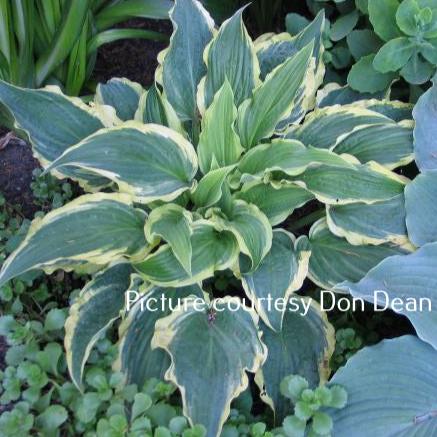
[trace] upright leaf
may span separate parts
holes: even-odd
[[[116,183],[120,191],[134,196],[138,202],[147,203],[158,199],[167,201],[175,199],[183,192],[191,188],[197,169],[197,158],[193,146],[178,133],[165,127],[151,124],[145,125],[135,122],[129,122],[120,126],[99,131],[68,150],[51,165],[50,169],[69,167],[80,168],[108,178]]]
[[[2,267],[0,274],[0,286],[15,277],[32,269],[43,268],[48,271],[53,271],[58,268],[71,269],[78,265],[87,262],[102,265],[106,264],[125,255],[128,256],[145,249],[146,244],[143,230],[145,219],[145,212],[133,208],[131,198],[124,195],[99,193],[101,194],[84,195],[32,222],[26,237],[20,245],[9,257]]]
[[[204,311],[199,311],[201,305],[193,298],[188,298],[182,307],[169,316],[156,322],[155,334],[152,340],[152,347],[164,348],[171,356],[171,365],[165,377],[175,383],[181,390],[184,414],[188,417],[192,425],[201,424],[206,427],[208,437],[218,436],[229,413],[231,401],[246,389],[248,382],[246,371],[256,372],[265,359],[266,351],[257,328],[258,318],[254,311],[241,308],[241,301],[237,298],[228,297],[213,302],[210,310],[204,301]],[[239,306],[236,311],[229,309]],[[193,368],[200,370],[193,373]]]
[[[243,146],[248,149],[255,145],[262,139],[272,135],[278,123],[290,113],[302,87],[311,57],[314,45],[310,43],[293,56],[270,73],[266,78],[263,84],[256,88],[251,99],[247,99],[239,108],[238,121],[238,130],[241,140]]]
[[[170,15],[174,28],[169,47],[162,62],[162,76],[165,95],[182,120],[197,120],[196,96],[198,84],[207,71],[203,59],[203,52],[213,35],[214,22],[198,0],[176,0]]]
[[[400,0],[369,0],[369,17],[375,31],[385,42],[401,36],[401,32],[396,23],[396,13],[400,4]]]
[[[290,295],[301,288],[308,271],[308,263],[311,252],[306,237],[300,237],[297,241],[293,235],[284,230],[280,229],[274,231],[271,249],[255,271],[242,274],[242,284],[247,295],[254,303],[258,313],[265,324],[277,332],[281,331],[283,318]],[[243,258],[240,262],[240,270],[246,273],[249,269]]]
[[[353,428],[353,435],[357,437],[396,435],[407,437],[428,437],[437,433],[437,420],[435,413],[437,402],[437,370],[434,364],[437,359],[437,351],[413,336],[402,337],[383,341],[377,345],[363,349],[354,356],[335,374],[330,383],[342,385],[348,393],[348,403],[344,409],[335,409],[328,411],[334,422],[333,435],[340,437],[350,436]]]

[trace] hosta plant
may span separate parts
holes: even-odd
[[[409,179],[393,171],[413,161],[411,106],[399,102],[367,100],[341,105],[343,95],[337,90],[316,92],[323,79],[322,13],[296,36],[267,34],[252,42],[238,12],[218,28],[198,0],[177,0],[171,14],[174,30],[169,47],[160,56],[155,85],[147,90],[125,79],[114,79],[98,87],[95,100],[89,105],[62,94],[56,86],[32,91],[0,82],[0,101],[17,131],[27,136],[45,171],[78,181],[88,193],[34,221],[24,241],[5,262],[0,274],[0,285],[32,269],[42,269],[49,273],[57,269],[89,271],[93,275],[70,310],[66,325],[65,345],[69,369],[74,383],[80,388],[84,365],[95,342],[108,326],[121,318],[119,333],[119,357],[114,367],[124,373],[126,384],[143,384],[147,378],[164,376],[180,388],[185,414],[192,424],[204,425],[209,436],[218,435],[235,399],[248,387],[248,373],[254,373],[262,398],[272,410],[277,424],[291,411],[292,400],[280,396],[280,381],[289,374],[303,375],[312,390],[329,377],[329,361],[334,349],[334,330],[315,300],[304,296],[307,288],[319,288],[369,297],[365,286],[389,266],[402,260],[401,272],[407,276],[416,259],[431,254],[414,250],[407,232],[404,189],[411,187]],[[431,315],[406,313],[424,341],[434,342]],[[242,285],[217,292],[212,279],[222,272],[232,272]],[[307,235],[295,236],[287,230],[298,218],[312,227]],[[387,282],[389,298],[397,296],[398,290]],[[410,286],[404,293],[414,296],[417,290]],[[301,290],[305,277],[313,283]],[[434,299],[431,287],[425,293]]]

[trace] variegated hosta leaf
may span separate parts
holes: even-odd
[[[332,435],[338,437],[350,437],[352,429],[354,437],[382,436],[427,437],[437,435],[437,417],[435,413],[437,406],[437,351],[413,336],[405,336],[383,341],[375,346],[365,348],[349,359],[345,366],[339,369],[329,384],[338,384],[344,387],[348,395],[348,401],[345,408],[328,411],[334,422]]]
[[[65,324],[65,337],[64,342],[68,367],[72,380],[81,389],[83,370],[92,348],[101,335],[120,314],[125,302],[125,292],[130,288],[132,268],[129,263],[118,263],[97,274],[82,290],[78,298],[70,308],[70,312]]]
[[[198,299],[188,298],[182,307],[171,315],[158,321],[155,327],[155,334],[152,340],[152,347],[164,348],[171,355],[171,365],[166,374],[166,378],[172,381],[180,388],[183,402],[183,411],[192,424],[203,424],[207,430],[207,437],[215,437],[219,435],[224,422],[229,414],[231,401],[246,389],[248,382],[246,371],[256,372],[265,359],[266,351],[257,328],[259,318],[254,311],[242,307],[239,298],[227,297],[213,302],[210,311],[205,304],[205,310],[201,311]]]
[[[210,105],[215,95],[226,80],[229,82],[233,95],[235,105],[238,106],[245,100],[251,96],[253,90],[259,81],[259,67],[253,44],[243,22],[242,16],[245,6],[237,11],[234,15],[223,23],[215,36],[206,49],[204,55],[204,59],[207,66],[207,74],[200,84],[198,98],[198,104],[202,114]]]
[[[411,183],[406,186],[405,191],[406,223],[410,240],[417,246],[421,246],[427,243],[437,241],[437,169],[419,174]]]
[[[314,46],[312,56],[311,64],[307,72],[307,76],[300,93],[291,112],[287,118],[279,123],[276,130],[282,130],[290,124],[300,121],[307,111],[315,107],[315,97],[317,90],[322,83],[325,72],[325,68],[323,60],[324,47],[322,41],[323,29],[325,25],[324,11],[322,10],[310,24],[297,35],[292,38],[288,33],[284,33],[266,38],[261,37],[256,44],[257,54],[260,63],[262,80],[275,68],[307,44],[314,40]]]
[[[202,120],[202,131],[200,135],[197,151],[199,159],[199,164],[201,171],[205,174],[218,167],[223,167],[234,164],[238,161],[243,149],[241,146],[239,137],[235,131],[234,124],[237,117],[237,110],[234,104],[233,97],[233,92],[227,78],[224,83],[215,96],[212,104],[206,112]]]
[[[236,166],[233,165],[210,171],[201,179],[192,194],[192,199],[196,206],[206,208],[212,206],[218,202],[219,202],[222,196],[223,185],[225,182],[228,175]]]
[[[296,184],[300,185],[313,193],[318,200],[329,205],[340,205],[359,202],[369,204],[390,199],[402,193],[406,183],[406,179],[386,169],[380,165],[372,162],[367,164],[350,166],[350,167],[322,165],[306,169],[304,173],[293,178]]]
[[[197,157],[193,146],[181,135],[165,127],[151,124],[145,125],[132,121],[120,126],[99,131],[68,150],[52,164],[50,168],[78,167],[106,177],[117,183],[119,190],[134,196],[136,201],[143,203],[148,203],[157,200],[171,201],[192,187],[194,177],[197,171]]]
[[[136,384],[140,389],[148,379],[153,378],[164,379],[164,375],[170,365],[170,358],[166,352],[161,349],[151,349],[151,341],[155,331],[155,323],[160,319],[167,316],[177,308],[179,301],[191,295],[203,298],[203,292],[197,284],[189,287],[173,288],[167,288],[153,287],[133,305],[119,329],[119,356],[114,368],[123,372],[126,377],[126,384]]]
[[[265,183],[261,181],[257,182],[244,184],[241,190],[235,194],[235,197],[249,203],[255,204],[267,217],[272,226],[278,225],[291,215],[295,209],[301,207],[314,198],[310,192],[294,184],[285,182],[283,183],[269,182]]]
[[[133,120],[139,104],[140,97],[144,91],[141,85],[124,78],[112,78],[105,84],[99,83],[96,90],[95,100],[96,104],[112,106],[116,111],[117,116],[124,121]]]
[[[293,235],[282,229],[273,231],[272,247],[255,271],[242,275],[242,284],[247,295],[254,303],[258,313],[265,324],[276,331],[281,331],[286,304],[291,294],[301,288],[308,271],[308,262],[311,254],[307,238],[303,236],[296,240]],[[240,271],[248,271],[250,267],[242,259],[240,267]]]
[[[401,246],[408,245],[409,240],[407,236],[405,202],[404,194],[399,194],[385,201],[377,202],[370,205],[362,203],[355,203],[344,205],[327,205],[327,217],[330,230],[337,236],[346,238],[353,245],[370,244],[378,245],[384,243],[392,243]]]
[[[226,217],[219,211],[217,212],[213,210],[210,213],[211,219],[220,230],[229,231],[233,234],[238,242],[239,250],[250,258],[250,262],[246,265],[247,269],[245,272],[256,270],[261,262],[269,251],[272,243],[272,228],[265,214],[261,212],[256,205],[249,204],[241,200],[235,200],[232,205],[232,210],[230,215]]]
[[[115,259],[125,256],[132,255],[144,249],[146,244],[143,230],[145,219],[145,213],[140,210],[133,208],[131,198],[125,195],[101,193],[81,196],[66,205],[47,214],[42,218],[38,218],[33,221],[25,239],[21,244],[9,257],[5,262],[0,273],[0,286],[9,280],[31,269],[42,268],[50,272],[58,268],[71,269],[79,264],[90,263],[104,265]]]
[[[238,120],[238,129],[242,145],[247,149],[253,147],[262,139],[272,135],[278,123],[291,112],[294,104],[300,93],[300,89],[303,85],[312,53],[314,45],[310,43],[289,59],[272,71],[261,85],[254,90],[252,98],[248,99],[239,107]]]
[[[309,276],[312,281],[319,286],[325,289],[330,290],[338,284],[346,280],[353,281],[358,281],[366,275],[368,271],[374,267],[385,258],[405,252],[397,246],[388,244],[374,245],[352,245],[346,239],[340,238],[331,233],[325,219],[321,219],[312,226],[309,236],[310,241],[311,255],[309,266]]]
[[[375,161],[383,165],[388,169],[392,169],[409,164],[414,159],[413,144],[413,121],[405,121],[398,124],[381,124],[361,126],[345,136],[339,138],[333,148],[334,152],[339,154],[346,153],[355,156],[362,164],[371,161]]]
[[[308,167],[323,164],[327,164],[335,166],[341,166],[354,168],[353,164],[355,160],[340,156],[328,150],[323,150],[311,147],[306,147],[300,142],[295,140],[281,139],[274,139],[271,143],[258,145],[244,155],[239,164],[239,169],[243,175],[246,174],[258,176],[263,176],[266,172],[279,171],[283,172],[290,176],[295,176],[304,172]]]
[[[191,266],[192,248],[191,244],[192,226],[192,218],[191,213],[180,206],[175,204],[166,204],[151,211],[145,226],[145,232],[146,238],[150,244],[157,245],[161,238],[165,240],[171,248],[176,258],[188,274],[191,275]]]
[[[284,315],[282,330],[278,332],[273,331],[260,321],[260,326],[263,333],[262,338],[268,349],[268,357],[261,369],[257,372],[255,380],[261,391],[261,398],[275,411],[275,424],[281,424],[285,416],[289,415],[293,407],[290,400],[280,394],[280,384],[285,377],[295,373],[307,379],[311,389],[326,381],[329,375],[329,361],[334,350],[335,339],[334,330],[328,321],[326,313],[322,312],[318,304],[313,300],[296,296],[294,301],[288,305]]]
[[[419,337],[437,349],[437,307],[437,277],[435,273],[437,269],[437,243],[429,243],[411,254],[393,256],[384,260],[371,270],[367,274],[359,283],[346,282],[335,287],[340,291],[350,292],[351,296],[359,297],[385,308],[391,308],[396,312],[406,316],[414,326]]]
[[[162,62],[162,78],[165,95],[182,121],[197,119],[196,97],[198,84],[206,72],[206,66],[203,59],[203,52],[213,35],[214,22],[198,0],[176,0],[174,8],[170,11],[170,15],[174,28],[169,48],[165,51],[165,56]]]
[[[415,158],[417,165],[421,171],[428,170],[437,169],[437,94],[437,85],[434,83],[432,87],[421,96],[414,108],[413,113],[414,119],[416,123],[414,131],[414,144]]]
[[[0,80],[0,104],[5,107],[8,111],[13,116],[15,127],[26,134],[32,145],[34,154],[45,168],[67,149],[105,126],[111,126],[116,117],[113,109],[109,110],[108,107],[90,108],[77,98],[71,98],[62,94],[58,87],[49,87],[37,90],[19,88]],[[83,170],[64,173],[70,177],[74,177],[87,180],[98,185],[103,185],[106,179],[85,175]]]
[[[404,120],[411,120],[412,118],[413,104],[399,101],[395,100],[390,100],[366,99],[358,102],[357,101],[357,105],[365,108],[379,113],[388,117],[396,122],[400,122]]]
[[[180,133],[185,136],[184,130],[178,118],[176,113],[167,100],[161,94],[156,85],[154,85],[141,95],[136,113],[134,119],[142,123],[149,124],[149,123],[156,124],[168,127]]]
[[[359,126],[363,126],[371,124],[390,124],[395,122],[389,118],[376,112],[353,105],[334,106],[317,109],[305,118],[304,124],[298,126],[292,127],[287,132],[286,137],[292,139],[297,139],[307,146],[311,146],[319,148],[328,149],[333,148],[340,136],[350,133]]]
[[[200,220],[193,223],[192,228],[193,232],[191,236],[192,255],[191,266],[191,275],[188,274],[175,256],[170,246],[166,245],[161,246],[156,252],[148,256],[141,262],[134,265],[135,269],[148,281],[154,284],[165,286],[173,286],[177,287],[194,284],[212,276],[216,270],[224,270],[232,266],[236,261],[238,254],[238,244],[233,235],[229,232],[218,232],[211,222],[204,220]]]

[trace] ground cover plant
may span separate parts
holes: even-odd
[[[40,87],[48,83],[56,83],[61,85],[69,95],[78,95],[91,76],[94,66],[98,47],[103,44],[125,38],[144,38],[156,40],[167,40],[166,36],[154,31],[141,29],[115,29],[113,26],[132,17],[141,17],[163,19],[168,18],[168,12],[172,2],[165,0],[147,0],[143,1],[129,0],[115,1],[102,0],[35,1],[31,0],[17,1],[2,0],[0,4],[0,79],[25,87]]]
[[[437,92],[433,85],[415,106],[386,98],[377,99],[332,86],[324,87],[325,18],[323,12],[296,34],[266,34],[253,41],[243,26],[243,8],[217,28],[206,10],[195,0],[177,0],[171,13],[174,29],[169,48],[160,54],[155,84],[147,90],[126,79],[115,79],[100,85],[91,104],[66,96],[55,86],[33,91],[0,82],[0,102],[18,134],[28,138],[46,173],[76,181],[87,193],[33,221],[25,237],[4,263],[0,273],[0,286],[7,287],[15,278],[38,268],[50,273],[60,269],[90,275],[85,287],[73,296],[65,326],[66,365],[78,390],[90,384],[85,369],[103,333],[118,327],[117,359],[114,366],[120,388],[134,386],[140,394],[146,381],[166,379],[179,389],[183,415],[200,435],[328,435],[395,435],[432,435],[437,431],[436,348],[437,343],[435,310],[436,298],[436,157],[435,129]],[[415,333],[360,349],[373,341],[337,323],[337,333],[318,303],[324,289],[334,292],[348,304],[357,298],[391,308],[408,319]],[[238,427],[232,404],[251,394],[248,388],[266,404],[265,422]],[[101,432],[128,436],[130,415],[102,416]],[[95,371],[103,392],[117,388],[103,384],[101,371]],[[184,306],[174,309],[169,299],[183,298]],[[16,389],[14,370],[5,377]],[[61,202],[69,199],[69,189],[62,189]],[[136,300],[126,307],[125,294]],[[289,304],[268,305],[281,299]],[[19,370],[26,385],[28,374]],[[326,385],[332,369],[338,370]],[[417,308],[424,298],[425,310]]]

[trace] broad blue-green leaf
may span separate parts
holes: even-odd
[[[307,117],[302,125],[291,128],[287,133],[286,137],[292,139],[297,139],[307,146],[311,146],[319,148],[328,149],[334,147],[340,136],[350,133],[359,126],[363,126],[371,124],[387,124],[394,123],[391,119],[373,111],[352,104],[339,106],[326,107],[316,110]]]
[[[325,164],[315,167],[309,167],[301,174],[292,179],[297,184],[312,192],[317,199],[325,204],[334,205],[339,205],[359,202],[367,204],[372,204],[379,201],[388,200],[402,193],[406,182],[404,178],[386,169],[375,162],[371,162],[366,164],[357,164],[351,167],[339,166],[332,166]]]
[[[433,86],[420,97],[413,111],[413,116],[415,121],[414,136],[414,144],[415,158],[417,165],[421,171],[435,169],[437,169],[437,86],[434,82]]]
[[[403,193],[384,201],[378,202],[368,205],[361,203],[354,203],[346,205],[327,205],[327,217],[330,230],[338,236],[346,238],[353,245],[392,243],[398,245],[408,245],[409,241],[407,234],[406,222],[405,199]]]
[[[378,37],[372,30],[368,29],[360,29],[358,30],[354,30],[347,35],[347,41],[348,47],[353,57],[358,60],[364,56],[367,56],[374,53],[380,49],[382,42]]]
[[[358,105],[365,107],[365,108],[379,113],[391,119],[396,122],[406,121],[410,121],[412,118],[412,112],[414,105],[410,103],[407,103],[396,100],[387,100],[383,99],[379,100],[374,98],[358,102]]]
[[[392,256],[384,260],[371,270],[367,274],[359,283],[346,282],[337,286],[338,290],[348,292],[354,296],[362,298],[383,308],[390,308],[408,318],[413,325],[419,337],[437,348],[437,306],[437,296],[435,292],[437,285],[437,278],[435,274],[437,266],[437,243],[431,243],[424,246],[412,254]]]
[[[0,81],[0,102],[13,116],[15,127],[26,134],[33,147],[35,155],[44,167],[59,157],[64,151],[100,129],[113,124],[116,115],[110,112],[107,107],[90,108],[77,98],[71,98],[62,94],[59,88],[53,87],[38,90],[24,89]],[[83,171],[76,172],[66,175],[84,178]]]
[[[428,39],[437,37],[437,5],[434,0],[403,0],[396,12],[396,22],[399,27],[405,34],[413,37],[424,38]]]
[[[338,284],[346,280],[353,281],[357,281],[364,277],[370,269],[374,267],[381,261],[390,256],[402,253],[402,251],[399,247],[387,244],[376,245],[352,245],[346,239],[335,236],[329,229],[325,219],[321,219],[312,226],[309,237],[310,241],[311,255],[309,266],[309,276],[312,281],[319,286],[325,289],[330,290]]]
[[[377,93],[362,93],[352,89],[349,85],[341,86],[335,82],[328,84],[318,92],[317,99],[317,108],[323,108],[328,106],[341,105],[345,105],[370,99],[381,99],[385,97],[385,93],[381,92]]]
[[[225,217],[219,212],[211,211],[212,218],[211,219],[217,226],[220,230],[224,230],[233,233],[238,243],[241,252],[249,257],[251,262],[249,263],[248,270],[255,270],[269,251],[272,243],[272,228],[266,216],[259,209],[256,205],[249,204],[241,200],[235,200],[232,205],[232,211],[230,217]]]
[[[282,323],[288,300],[292,293],[300,289],[308,271],[308,262],[311,254],[307,238],[303,236],[296,240],[294,236],[284,230],[280,229],[273,232],[272,247],[255,271],[242,274],[243,287],[247,295],[254,303],[258,313],[265,324],[275,331],[280,332],[282,327]],[[240,259],[240,270],[245,273],[250,269],[246,260]]]
[[[9,280],[32,269],[41,268],[51,272],[58,268],[72,269],[79,264],[87,262],[102,265],[125,255],[132,255],[140,250],[144,250],[146,244],[143,230],[145,215],[141,210],[132,208],[132,199],[128,196],[117,194],[101,194],[81,196],[64,206],[49,213],[42,218],[38,218],[33,221],[25,239],[4,263],[0,275],[0,286]]]
[[[191,245],[192,225],[192,217],[189,211],[176,204],[167,204],[160,207],[153,209],[148,218],[145,227],[145,234],[146,238],[151,245],[157,245],[161,238],[168,243],[177,259],[189,275],[191,274],[191,265],[192,249]]]
[[[427,82],[432,78],[435,73],[435,66],[430,63],[425,59],[419,55],[419,54],[416,50],[410,59],[400,71],[401,76],[409,83],[415,85],[419,85],[423,84]]]
[[[156,200],[170,201],[192,187],[194,177],[197,171],[197,158],[193,146],[181,135],[165,127],[151,124],[145,125],[132,121],[120,126],[99,131],[68,150],[51,165],[50,169],[64,167],[76,167],[91,171],[112,180],[117,184],[120,191],[134,196],[138,202],[147,203]]]
[[[353,10],[353,11],[339,17],[332,25],[329,32],[329,36],[332,41],[339,41],[347,36],[355,27],[357,23],[359,18],[359,14],[357,10]]]
[[[193,232],[191,236],[192,255],[191,266],[191,275],[187,274],[183,267],[175,256],[169,245],[163,245],[155,252],[147,257],[141,262],[133,265],[135,268],[145,279],[154,284],[165,286],[182,286],[194,284],[212,276],[216,270],[224,270],[233,265],[237,258],[238,252],[238,245],[236,240],[230,232],[218,232],[212,224],[205,220],[200,220],[193,223],[192,228]]]
[[[125,300],[125,293],[129,288],[132,269],[129,263],[118,263],[98,274],[83,288],[78,298],[71,307],[69,316],[65,324],[65,337],[64,341],[66,352],[66,357],[71,377],[77,387],[81,388],[83,370],[92,348],[101,335],[119,315],[124,306]]]
[[[261,181],[243,185],[242,189],[234,195],[235,197],[249,203],[255,204],[267,217],[272,226],[278,225],[291,215],[295,209],[301,207],[314,198],[312,194],[306,190],[298,186],[291,183],[283,183],[269,182],[265,183]]]
[[[305,147],[300,141],[285,139],[274,139],[271,143],[258,145],[243,156],[239,164],[239,169],[242,174],[261,176],[266,172],[281,171],[290,176],[296,176],[304,172],[311,166],[324,164],[342,167],[349,167],[353,168],[353,162],[330,151],[311,147]]]
[[[166,378],[175,383],[181,390],[184,414],[189,418],[191,424],[202,424],[207,428],[207,437],[215,437],[219,435],[224,422],[229,414],[231,401],[246,389],[248,382],[246,371],[256,372],[265,359],[266,351],[257,328],[258,317],[253,310],[246,310],[241,307],[241,302],[238,298],[226,298],[212,302],[213,307],[209,311],[205,301],[203,311],[199,311],[202,307],[192,298],[188,298],[184,306],[169,316],[158,321],[155,327],[155,334],[152,340],[152,348],[159,347],[164,349],[171,355],[171,365],[166,374]],[[240,305],[236,311],[229,309]]]
[[[252,41],[243,23],[242,15],[245,7],[243,7],[221,25],[217,33],[206,49],[204,55],[204,60],[207,66],[207,72],[206,76],[200,85],[199,94],[199,107],[202,113],[210,106],[216,93],[221,89],[223,84],[228,81],[233,94],[234,103],[237,107],[245,100],[251,96],[253,90],[258,83],[259,79],[259,68],[258,61]]]
[[[431,170],[420,174],[410,183],[406,186],[405,191],[406,224],[408,230],[408,234],[412,242],[417,246],[421,246],[427,243],[437,241],[437,170]]]
[[[234,166],[229,166],[209,171],[199,182],[192,194],[192,199],[196,206],[206,208],[214,205],[221,199],[222,195],[223,186],[229,173],[236,167]]]
[[[165,373],[170,365],[170,359],[167,353],[160,349],[151,350],[151,340],[155,331],[155,323],[160,319],[169,315],[171,311],[177,309],[179,302],[182,306],[182,299],[191,295],[202,298],[203,294],[201,289],[197,284],[189,287],[175,288],[168,288],[152,287],[145,295],[140,297],[129,311],[127,317],[119,327],[119,356],[115,366],[126,375],[126,384],[137,384],[139,390],[149,378],[157,378],[163,381]],[[132,295],[133,302],[138,296]]]
[[[242,145],[247,149],[253,147],[262,139],[272,135],[278,123],[290,113],[294,103],[298,97],[306,75],[314,44],[310,43],[289,59],[272,71],[266,78],[263,84],[256,88],[251,99],[247,99],[239,108],[238,121],[238,129]]]
[[[413,54],[415,47],[414,43],[405,37],[401,37],[391,40],[382,46],[376,55],[373,61],[373,65],[376,70],[382,73],[386,73],[399,70],[405,65]]]
[[[199,159],[199,165],[202,172],[206,174],[215,167],[224,167],[237,163],[243,149],[240,144],[240,140],[235,130],[234,124],[237,118],[237,109],[234,103],[233,91],[229,82],[225,79],[223,86],[218,91],[214,97],[213,103],[209,106],[202,120],[202,131],[200,135],[197,151]]]
[[[206,66],[203,59],[203,52],[213,35],[214,22],[198,0],[176,0],[175,5],[170,14],[174,29],[169,47],[162,62],[162,77],[165,95],[177,113],[181,120],[190,120],[197,119],[196,96],[198,84],[206,72]]]
[[[369,17],[375,31],[384,41],[389,41],[402,35],[402,34],[397,25],[396,20],[396,13],[400,4],[400,0],[369,0],[368,10],[369,8]]]
[[[362,163],[366,163],[370,161],[375,161],[385,166],[386,168],[391,169],[406,165],[414,160],[413,141],[413,127],[414,123],[411,121],[405,121],[396,125],[392,123],[360,126],[350,133],[340,138],[336,143],[333,149],[338,154],[346,153],[355,156]]]
[[[112,106],[116,111],[117,116],[124,121],[133,120],[139,104],[140,97],[144,91],[141,85],[124,78],[113,78],[104,84],[100,83],[97,87],[96,91],[95,100],[97,104]]]
[[[334,330],[328,321],[325,313],[321,311],[319,305],[310,299],[296,296],[294,301],[288,305],[284,315],[282,330],[278,332],[272,331],[263,322],[259,322],[263,334],[262,338],[268,349],[268,357],[261,369],[257,372],[255,380],[261,391],[261,398],[275,411],[275,423],[281,424],[285,416],[289,415],[293,407],[290,400],[280,394],[280,384],[285,377],[293,374],[302,376],[308,380],[310,387],[314,388],[327,380],[330,372],[328,363],[334,350],[335,337]]]
[[[382,436],[429,437],[437,434],[437,418],[435,414],[437,403],[437,369],[435,365],[437,358],[436,350],[411,335],[383,341],[375,346],[365,348],[349,359],[346,365],[338,370],[329,384],[339,384],[347,391],[348,397],[347,407],[328,411],[334,422],[332,435],[340,437],[350,437],[352,428],[354,437]]]

